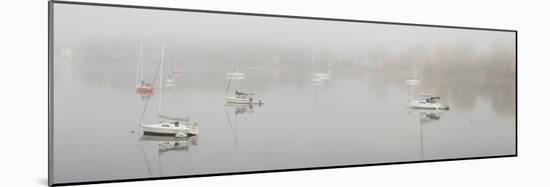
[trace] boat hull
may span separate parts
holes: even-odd
[[[195,135],[198,134],[198,129],[196,124],[190,125],[185,125],[183,124],[176,126],[172,124],[169,125],[165,123],[161,123],[157,124],[142,124],[141,126],[142,128],[144,133],[158,135],[165,135],[170,136],[168,135],[185,134],[191,134]]]
[[[419,80],[413,79],[409,80],[407,80],[404,82],[408,85],[419,85]]]
[[[249,98],[243,98],[229,97],[225,97],[226,102],[230,103],[239,104],[253,104],[253,99]]]
[[[240,80],[238,79],[243,79],[247,76],[245,74],[241,73],[233,72],[235,73],[227,73],[226,75],[226,79],[235,79]]]
[[[153,87],[149,86],[140,85],[136,85],[136,90],[139,92],[151,92],[155,89]]]
[[[448,110],[449,108],[448,106],[444,106],[439,103],[426,103],[414,102],[410,102],[408,106],[411,108],[418,109],[423,109],[440,110]]]

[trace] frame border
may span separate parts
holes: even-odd
[[[439,25],[411,23],[378,21],[320,17],[296,16],[272,14],[222,11],[195,9],[177,8],[115,4],[85,2],[50,0],[47,2],[48,8],[48,108],[48,186],[55,186],[82,185],[93,184],[144,181],[191,178],[200,177],[222,176],[252,174],[298,171],[330,169],[358,167],[386,165],[409,164],[469,160],[497,158],[518,157],[518,31],[510,29],[502,29],[474,27]],[[490,156],[439,159],[410,161],[362,164],[327,166],[299,168],[247,171],[204,174],[158,177],[135,178],[127,179],[113,179],[81,182],[53,183],[53,155],[53,141],[54,93],[53,69],[54,31],[54,4],[66,4],[104,7],[127,8],[153,10],[160,10],[186,12],[192,12],[212,14],[220,14],[250,16],[313,20],[364,23],[390,25],[415,26],[422,27],[474,30],[506,32],[515,33],[515,131],[515,153],[513,154]]]

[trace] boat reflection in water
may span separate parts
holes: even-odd
[[[173,136],[167,136],[147,135],[145,134],[140,137],[139,141],[141,150],[145,161],[149,176],[153,177],[157,177],[164,176],[163,171],[167,169],[162,167],[162,163],[164,154],[170,152],[185,152],[190,151],[190,147],[198,145],[198,136],[177,137]],[[151,150],[151,149],[155,150],[156,154],[145,154]],[[151,163],[151,160],[155,160],[157,163],[155,164]],[[177,159],[182,160],[185,158],[183,157]],[[174,166],[176,164],[170,164],[170,166]],[[156,169],[151,169],[154,167]]]
[[[230,103],[226,103],[225,106],[225,112],[228,122],[228,123],[231,133],[235,147],[238,149],[239,146],[238,141],[238,128],[239,120],[240,116],[245,115],[250,115],[255,112],[254,109],[256,107],[260,107],[264,104],[260,103],[254,104],[246,104]],[[231,118],[228,112],[228,109],[232,109],[230,108],[234,109],[234,119],[231,119]]]
[[[149,99],[150,97],[154,95],[154,91],[153,90],[149,91],[145,90],[136,90],[136,92],[140,97],[142,101],[145,100]]]
[[[437,121],[440,120],[443,112],[447,111],[448,110],[443,110],[423,109],[413,108],[409,110],[409,115],[418,115],[419,119],[420,133],[420,159],[423,160],[424,158],[424,125],[426,125]]]
[[[329,81],[331,79],[332,75],[331,73],[315,73],[313,74],[312,75],[312,81],[314,86],[321,86],[325,84],[325,82]]]
[[[250,113],[254,113],[254,107],[260,107],[264,104],[263,103],[251,104],[246,104],[230,103],[226,103],[225,106],[227,108],[233,108],[234,110],[235,116],[237,116],[240,114]]]
[[[167,136],[151,135],[146,134],[142,135],[139,141],[143,144],[156,145],[158,146],[158,151],[161,153],[171,151],[188,151],[190,146],[194,146],[198,145],[198,136],[177,137],[173,136]]]
[[[426,123],[427,123],[439,120],[441,118],[442,112],[446,111],[447,110],[442,110],[424,109],[410,109],[409,114],[415,114],[419,116],[420,122],[421,124]]]

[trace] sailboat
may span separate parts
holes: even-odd
[[[170,72],[165,80],[166,83],[168,87],[170,87],[174,86],[175,82],[174,75],[175,74],[173,70],[174,68],[174,62],[173,60],[169,61],[171,62],[170,69],[171,72]]]
[[[443,110],[449,110],[449,106],[445,106],[441,103],[440,102],[440,97],[431,95],[429,94],[422,94],[413,99],[410,99],[408,105],[410,108],[423,109]]]
[[[415,86],[420,84],[420,82],[417,78],[418,73],[418,69],[416,68],[416,64],[413,68],[413,79],[404,80],[406,84],[411,86]]]
[[[138,71],[136,74],[136,83],[135,87],[137,92],[141,94],[149,94],[154,91],[154,88],[151,83],[149,83],[145,82],[144,77],[143,68],[144,64],[143,57],[143,42],[140,42],[140,58],[137,69]]]
[[[411,79],[406,81],[410,87],[409,94],[408,102],[407,106],[410,108],[417,109],[441,110],[450,110],[449,106],[446,106],[441,103],[441,99],[439,96],[435,96],[430,94],[421,93],[415,97],[411,97],[411,94],[414,94],[414,88],[418,86],[420,87],[420,90],[422,90],[422,83],[421,81],[417,79],[418,74],[418,70],[415,70],[418,68],[413,68],[414,79]]]
[[[237,72],[233,72],[231,73],[227,73],[226,76],[227,79],[243,79],[247,76],[243,73]]]
[[[167,84],[167,85],[171,85],[175,84],[175,80],[172,75],[168,75],[165,81]]]
[[[160,135],[164,135],[180,137],[186,137],[190,135],[197,135],[199,132],[199,130],[197,122],[192,122],[187,118],[181,118],[169,117],[162,114],[162,98],[163,76],[163,72],[164,50],[164,43],[162,47],[160,67],[160,77],[159,82],[160,80],[159,95],[159,109],[158,109],[160,121],[158,123],[146,124],[139,124],[143,128],[144,134]]]
[[[230,88],[232,81],[235,78],[232,76],[230,76],[229,79],[225,92],[226,96],[225,95],[225,99],[227,103],[246,104],[263,104],[261,100],[255,101],[254,98],[254,94],[252,93],[240,92],[242,91],[235,90],[235,94],[232,96],[227,96],[227,94]],[[233,59],[233,69],[232,73],[237,73],[235,72],[237,65],[235,59]]]
[[[229,73],[226,73],[226,79],[231,80],[238,80],[243,79],[247,76],[245,74],[240,72],[236,72],[236,69],[233,69],[233,71]],[[235,59],[233,59],[234,63],[234,67],[235,65]]]
[[[317,64],[318,66],[318,72],[312,74],[312,82],[313,82],[315,86],[321,86],[325,81],[330,79],[332,76],[332,74],[330,73],[325,73],[321,72],[321,64],[320,62],[316,63],[316,61],[315,57],[312,57],[313,64]]]
[[[407,105],[409,108],[418,109],[443,110],[450,110],[449,106],[446,106],[441,103],[441,98],[438,96],[436,96],[429,94],[422,93],[414,97],[411,97],[411,94],[414,94],[414,87],[416,87],[416,85],[411,85],[411,89],[409,91],[408,105]],[[420,83],[421,90],[422,88]]]

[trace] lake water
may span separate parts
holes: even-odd
[[[414,110],[406,107],[411,88],[403,82],[411,75],[406,71],[373,70],[369,71],[338,69],[331,70],[332,77],[321,84],[316,84],[311,79],[315,69],[275,67],[243,67],[238,70],[246,74],[246,78],[232,81],[230,94],[236,89],[253,93],[265,103],[260,106],[227,106],[224,100],[226,80],[224,75],[232,70],[229,65],[217,67],[182,69],[182,73],[175,77],[176,83],[173,87],[163,89],[161,110],[166,115],[188,117],[199,124],[200,132],[197,136],[187,138],[159,137],[143,135],[138,122],[151,123],[158,121],[159,101],[158,83],[154,94],[148,98],[137,94],[135,88],[136,69],[119,66],[98,65],[94,67],[94,62],[54,64],[54,111],[53,174],[55,183],[60,183],[168,176],[174,176],[347,165],[507,155],[512,155],[516,153],[515,82],[515,77],[478,79],[463,77],[423,77],[423,87],[415,89],[441,96],[442,102],[451,108],[447,111]],[[154,74],[153,70],[145,72],[150,80]]]

